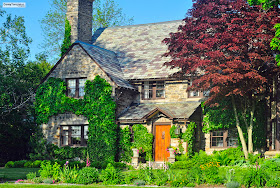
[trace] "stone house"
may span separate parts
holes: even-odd
[[[193,120],[198,126],[196,132],[196,148],[205,150],[207,153],[211,153],[215,150],[219,150],[236,146],[237,141],[235,133],[230,131],[214,131],[210,134],[204,134],[201,132],[202,120],[201,99],[208,94],[205,92],[185,91],[191,83],[191,78],[185,77],[180,79],[172,75],[179,71],[163,65],[169,59],[162,56],[167,50],[167,46],[161,42],[164,38],[168,37],[170,32],[176,32],[182,21],[171,21],[167,22],[109,28],[100,28],[92,35],[91,27],[92,13],[92,4],[93,0],[68,0],[67,5],[67,17],[71,26],[71,39],[73,43],[66,53],[64,54],[47,75],[43,81],[47,80],[50,77],[57,77],[66,81],[67,87],[67,96],[72,97],[79,98],[84,96],[84,84],[86,80],[93,80],[97,74],[111,84],[113,90],[112,95],[117,105],[116,116],[116,123],[122,128],[136,124],[142,124],[147,127],[148,131],[154,135],[153,156],[155,161],[165,161],[170,154],[165,150],[169,145],[178,147],[179,140],[170,138],[169,130],[174,124],[178,130],[184,132],[188,124]],[[85,145],[87,138],[88,123],[87,118],[70,113],[66,113],[51,117],[48,123],[42,125],[43,132],[48,141],[60,146],[70,145],[71,146],[81,146]],[[186,152],[186,143],[182,142]]]

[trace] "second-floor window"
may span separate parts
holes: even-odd
[[[149,99],[160,99],[165,98],[165,85],[164,81],[147,81],[143,82],[143,96],[142,98],[146,100]]]
[[[84,96],[85,93],[84,90],[86,79],[84,78],[79,78],[75,79],[67,79],[67,96],[76,98],[80,98]]]

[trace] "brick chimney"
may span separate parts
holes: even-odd
[[[67,0],[67,19],[68,19],[71,26],[71,43],[73,43],[77,40],[88,43],[92,43],[92,5],[94,0]]]

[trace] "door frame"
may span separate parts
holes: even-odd
[[[170,125],[170,129],[172,126],[172,122],[154,122],[153,124],[153,128],[152,129],[154,137],[153,142],[153,159],[155,162],[155,151],[156,137],[156,126],[159,125]],[[170,145],[171,143],[171,136],[170,138]]]

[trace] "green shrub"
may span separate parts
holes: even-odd
[[[79,172],[77,168],[76,167],[72,168],[70,168],[66,165],[63,169],[63,170],[60,171],[60,175],[59,177],[60,181],[62,181],[64,183],[77,183],[78,181],[79,176]]]
[[[246,187],[252,187],[254,186],[259,187],[263,187],[265,186],[267,181],[269,181],[270,178],[267,171],[265,169],[256,167],[257,168],[248,168],[247,172],[246,170],[243,176],[243,185]]]
[[[267,187],[280,187],[280,177],[276,177],[278,176],[274,177],[267,181],[266,186]]]
[[[264,163],[260,166],[263,168],[267,170],[278,171],[280,171],[280,158],[271,158],[273,159],[268,159],[264,161]]]
[[[90,167],[86,167],[79,170],[77,181],[77,183],[82,184],[91,184],[97,182],[98,182],[99,173],[97,169],[95,168]]]
[[[35,168],[39,168],[41,165],[42,160],[41,162],[41,160],[38,160],[34,161],[32,165],[34,169]]]
[[[43,183],[43,178],[41,177],[36,177],[31,180],[35,183]]]
[[[36,172],[29,172],[26,176],[28,180],[32,180],[37,177],[37,176]]]
[[[24,165],[25,168],[32,168],[33,167],[33,163],[31,161],[27,161]]]
[[[219,151],[214,151],[213,154],[214,161],[215,161],[219,162],[221,166],[226,166],[239,164],[243,164],[245,161],[244,154],[241,148],[239,147],[235,148],[229,148],[225,150]]]
[[[41,164],[41,169],[39,171],[41,177],[44,178],[53,178],[54,180],[58,180],[58,179],[60,175],[60,165],[56,162],[52,165],[50,161],[43,161]]]
[[[141,186],[145,185],[145,181],[143,180],[135,180],[133,184],[137,186]]]
[[[110,163],[109,163],[106,168],[106,169],[101,171],[100,179],[104,182],[102,183],[106,185],[110,184],[113,185],[120,183],[120,174],[119,170],[114,168],[114,166]]]
[[[5,164],[5,168],[13,168],[14,166],[14,162],[13,161],[9,161]]]
[[[14,164],[14,168],[23,168],[25,163],[28,161],[26,160],[23,160],[19,161],[15,161]]]
[[[43,180],[43,183],[48,184],[53,184],[54,183],[52,179],[48,178],[47,178]]]
[[[240,183],[235,181],[230,181],[232,182],[228,182],[226,185],[227,188],[236,188],[240,187]]]
[[[185,161],[177,161],[174,163],[173,164],[171,167],[171,169],[189,169],[193,167],[193,162],[192,160],[189,160]]]

